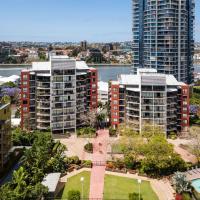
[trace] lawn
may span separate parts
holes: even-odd
[[[134,192],[138,193],[139,189],[138,185],[137,180],[123,177],[114,176],[110,175],[106,175],[105,177],[104,188],[104,199],[126,199],[128,200],[128,197],[129,193],[133,193]],[[157,196],[152,189],[150,185],[150,182],[146,181],[142,181],[141,186],[141,192],[143,199],[144,200],[158,200],[158,198]]]
[[[138,192],[138,185],[137,180],[123,177],[108,175],[105,176],[104,185],[104,199],[119,199],[128,200],[128,197],[129,193]],[[80,178],[84,176],[84,198],[88,198],[89,197],[90,177],[90,172],[85,171],[68,179],[67,183],[66,184],[62,195],[62,199],[67,199],[68,191],[71,190],[79,190],[81,193],[81,185]],[[157,196],[156,195],[152,189],[149,182],[147,181],[142,181],[141,188],[141,193],[143,197],[143,200],[158,200]]]
[[[81,193],[82,189],[82,188],[80,180],[81,177],[84,177],[84,186],[83,190],[84,198],[88,198],[89,194],[90,180],[90,172],[87,172],[86,171],[79,173],[79,174],[72,177],[68,179],[68,180],[66,184],[62,195],[62,199],[67,199],[68,193],[68,191],[73,190],[79,190]]]

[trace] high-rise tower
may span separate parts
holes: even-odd
[[[133,4],[133,49],[133,70],[135,74],[138,68],[155,68],[160,73],[171,74],[175,76],[178,81],[182,81],[188,83],[193,83],[193,63],[194,41],[193,33],[194,27],[194,9],[195,5],[194,0],[132,0]]]

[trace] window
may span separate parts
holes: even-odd
[[[23,88],[23,92],[27,92],[27,88]]]
[[[114,104],[116,105],[117,103],[118,105],[118,101],[116,100],[114,100],[113,103]]]
[[[23,79],[26,80],[28,79],[28,75],[23,75]]]
[[[27,98],[27,94],[23,94],[23,98]]]
[[[92,84],[92,88],[96,88],[96,84]]]
[[[118,113],[116,112],[113,113],[114,116],[118,116]]]
[[[118,107],[116,106],[113,107],[114,110],[118,110]]]
[[[28,110],[27,107],[23,107],[23,111],[27,111]]]
[[[189,115],[186,114],[181,115],[185,118]]]
[[[118,122],[118,119],[114,118],[113,121],[114,122]]]
[[[116,98],[119,96],[116,94],[114,94],[113,97]]]
[[[23,81],[23,85],[27,85],[29,83],[27,81]]]

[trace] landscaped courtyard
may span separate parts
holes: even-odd
[[[133,179],[124,177],[109,175],[105,175],[104,186],[104,199],[126,199],[128,200],[129,193],[138,193],[139,191],[139,187],[138,183],[136,179]],[[62,199],[66,199],[68,195],[68,191],[73,190],[77,190],[82,191],[82,186],[80,181],[81,177],[84,177],[84,181],[83,194],[84,198],[88,198],[89,196],[90,180],[90,172],[88,172],[84,171],[68,179],[63,192]],[[154,192],[151,187],[150,182],[146,181],[142,181],[141,186],[141,194],[143,198],[143,200],[150,200],[148,199],[154,200],[158,200],[158,198]]]
[[[77,190],[81,192],[82,190],[81,177],[84,177],[83,188],[83,198],[88,198],[89,196],[90,180],[90,172],[85,171],[83,172],[82,172],[68,179],[66,184],[64,190],[63,189],[62,199],[67,199],[68,197],[68,192],[71,190]]]

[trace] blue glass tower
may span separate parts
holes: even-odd
[[[135,74],[138,68],[142,67],[149,68],[156,68],[159,73],[171,74],[175,76],[178,81],[182,81],[186,83],[193,83],[193,64],[194,42],[193,32],[194,28],[194,7],[195,5],[194,0],[132,0],[133,12],[133,70]]]

